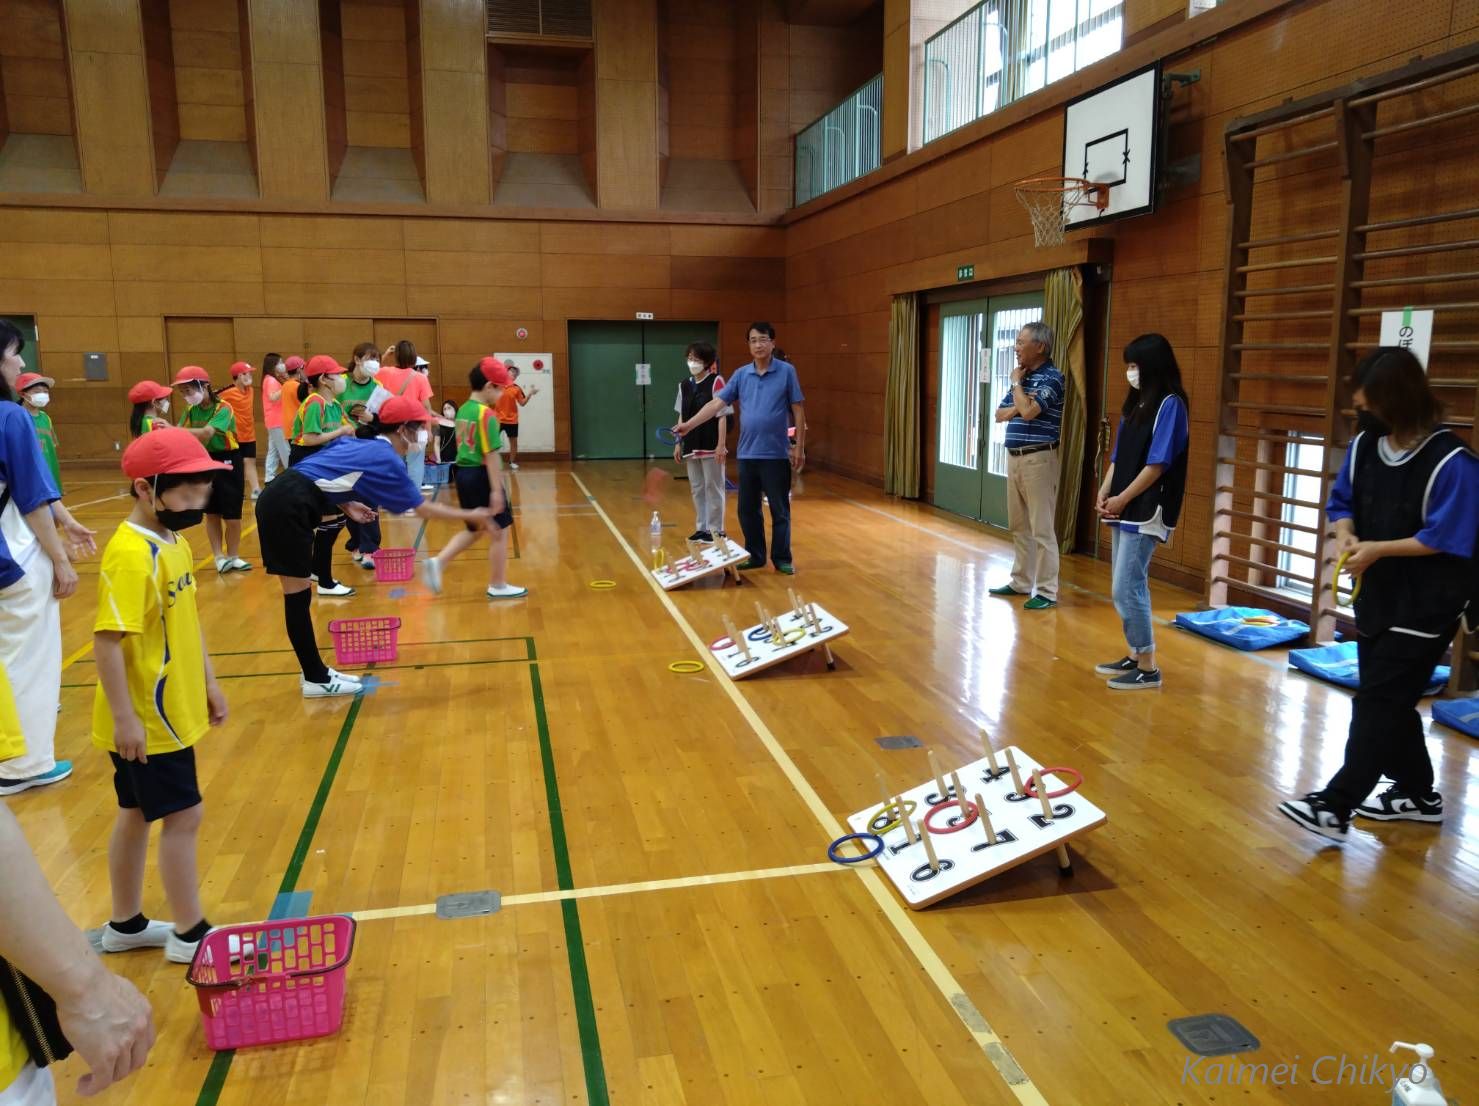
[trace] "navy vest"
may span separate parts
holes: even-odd
[[[717,373],[711,373],[699,381],[691,375],[680,382],[682,405],[682,420],[686,421],[691,418],[714,398],[714,388],[718,377]],[[718,447],[718,416],[695,428],[682,438],[683,453],[712,452]]]
[[[1159,480],[1146,489],[1126,506],[1120,517],[1122,522],[1145,522],[1153,520],[1159,507],[1162,522],[1168,530],[1174,528],[1178,521],[1185,490],[1189,451],[1187,447],[1164,470]],[[1110,495],[1119,495],[1131,484],[1145,466],[1153,438],[1156,418],[1141,421],[1126,417],[1121,425]],[[1163,407],[1169,396],[1160,401]]]

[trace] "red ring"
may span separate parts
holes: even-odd
[[[709,643],[709,647],[714,653],[734,646],[734,640],[726,635],[720,637]]]
[[[936,834],[946,834],[958,832],[973,824],[978,816],[978,809],[974,804],[964,800],[947,799],[931,807],[923,819],[924,826],[927,831]],[[965,818],[957,825],[939,829],[934,828],[931,823],[931,818],[939,811],[956,807],[969,812],[969,816]]]
[[[1077,770],[1066,767],[1048,767],[1037,770],[1042,777],[1050,774],[1069,775],[1073,776],[1073,783],[1058,790],[1046,792],[1048,799],[1056,798],[1069,794],[1078,789],[1082,782],[1082,775]],[[1037,794],[1033,780],[1030,775],[1023,783],[1023,794],[1030,798],[1036,798]]]

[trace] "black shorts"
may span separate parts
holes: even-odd
[[[313,573],[312,556],[314,533],[325,516],[334,513],[335,508],[310,479],[290,469],[264,486],[255,508],[263,566],[269,575],[306,579]]]
[[[257,456],[257,444],[255,440],[250,441],[240,441],[239,446],[240,454],[243,459],[255,459]]]
[[[509,423],[505,422],[500,422],[500,428],[503,434],[508,437],[516,440],[519,435],[519,424],[516,422]]]
[[[228,462],[232,465],[231,470],[214,472],[212,476],[212,491],[205,509],[206,515],[216,515],[225,520],[241,520],[244,494],[244,469],[240,449],[210,453],[212,460]]]
[[[176,752],[149,754],[146,762],[126,761],[115,752],[108,753],[114,765],[114,785],[119,808],[129,810],[138,809],[148,823],[199,805],[202,801],[197,779],[194,746]]]
[[[458,466],[454,465],[453,469],[459,505],[464,509],[488,508],[491,504],[491,483],[486,466]],[[513,516],[505,485],[504,492],[504,508],[492,517],[501,530],[513,526]],[[480,527],[467,523],[468,530],[475,531]]]
[[[289,442],[289,466],[295,465],[322,449],[323,445],[302,445],[295,442]]]

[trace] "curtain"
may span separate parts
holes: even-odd
[[[1048,273],[1044,288],[1044,320],[1053,330],[1055,337],[1054,362],[1065,377],[1066,391],[1060,442],[1061,472],[1055,526],[1062,553],[1070,552],[1074,546],[1081,487],[1080,475],[1084,457],[1086,429],[1086,389],[1087,373],[1084,354],[1082,276],[1078,268],[1065,268]]]
[[[885,401],[885,493],[906,498],[918,498],[920,491],[920,389],[918,300],[914,293],[893,296],[890,314],[889,341],[890,359]]]

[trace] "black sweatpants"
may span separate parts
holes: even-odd
[[[1426,747],[1423,723],[1416,707],[1457,628],[1452,626],[1447,633],[1431,639],[1388,630],[1369,637],[1358,637],[1359,687],[1354,698],[1344,764],[1327,785],[1323,795],[1332,806],[1347,812],[1366,800],[1383,774],[1391,778],[1406,795],[1425,796],[1433,790],[1434,772]]]
[[[792,562],[790,542],[790,501],[791,465],[787,459],[739,460],[738,515],[746,548],[752,562],[757,568],[767,562],[767,543],[762,512],[762,494],[768,501],[771,519],[770,558],[777,564],[788,564]]]

